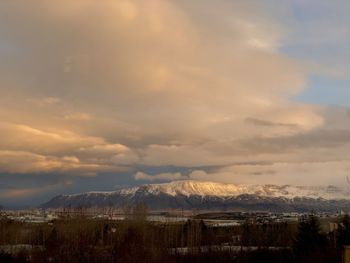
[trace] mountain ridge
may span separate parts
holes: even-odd
[[[88,207],[93,207],[108,206],[121,207],[138,203],[143,202],[152,209],[165,209],[169,208],[194,209],[232,209],[255,210],[281,210],[292,211],[312,209],[325,211],[337,209],[347,209],[350,205],[350,194],[348,190],[334,186],[308,186],[274,185],[269,184],[263,185],[233,184],[185,180],[159,184],[146,184],[136,187],[125,188],[110,192],[88,192],[70,195],[60,195],[55,197],[40,207],[44,208],[77,207],[81,206]]]

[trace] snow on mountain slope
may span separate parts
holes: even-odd
[[[174,196],[181,195],[189,197],[190,196],[206,196],[229,197],[234,197],[245,194],[266,197],[282,197],[291,199],[297,197],[318,199],[319,198],[329,200],[350,199],[350,191],[348,190],[333,186],[319,187],[281,185],[255,185],[233,184],[226,184],[220,183],[186,180],[182,181],[176,181],[168,183],[158,184],[148,184],[137,187],[121,189],[114,192],[90,192],[82,194],[70,195],[71,197],[81,195],[89,196],[98,195],[113,195],[132,196],[137,193],[141,193],[145,195],[153,195],[166,194],[170,196]]]
[[[340,188],[334,186],[318,187],[297,186],[285,185],[280,186],[278,185],[254,185],[232,184],[227,184],[211,182],[207,182],[186,180],[187,181],[177,181],[161,184],[152,184],[144,186],[150,194],[155,194],[164,193],[173,196],[179,195],[179,194],[187,196],[195,195],[202,196],[223,196],[221,197],[236,196],[246,194],[268,197],[283,197],[287,198],[302,197],[312,198],[335,199],[350,199],[350,193],[348,190]]]
[[[111,192],[89,192],[80,194],[56,196],[46,203],[41,205],[42,208],[85,207],[116,207],[121,208],[134,205],[141,202],[145,203],[149,208],[154,210],[173,209],[192,209],[215,210],[263,211],[286,212],[301,212],[320,211],[333,212],[342,210],[350,212],[350,194],[348,190],[332,186],[320,187],[297,186],[285,185],[280,186],[276,185],[257,185],[227,184],[208,182],[192,181],[188,180],[161,184],[148,184],[130,188],[126,188]]]

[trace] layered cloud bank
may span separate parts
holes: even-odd
[[[270,17],[259,1],[246,3],[242,1],[223,1],[217,4],[212,1],[104,1],[86,0],[40,1],[32,0],[27,2],[9,1],[0,3],[0,72],[1,76],[0,91],[0,172],[8,175],[48,174],[90,177],[105,173],[114,173],[116,177],[122,177],[124,172],[130,172],[137,180],[174,180],[188,177],[203,180],[234,182],[293,182],[295,178],[304,178],[307,183],[312,183],[316,172],[321,178],[319,182],[340,183],[350,167],[344,155],[349,149],[348,126],[344,120],[348,120],[349,114],[346,109],[323,108],[296,102],[291,99],[306,87],[306,69],[302,63],[283,54],[279,50],[287,31]],[[181,172],[146,173],[147,167],[181,167]],[[16,186],[12,185],[0,191],[8,196],[16,196]],[[55,182],[52,187],[65,187],[67,183]],[[338,169],[337,175],[326,172]]]

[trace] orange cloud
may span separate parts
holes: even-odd
[[[264,162],[297,161],[300,155],[322,159],[327,153],[338,154],[325,146],[305,147],[295,148],[295,145],[307,144],[304,135],[327,129],[338,129],[319,107],[296,102],[291,98],[305,88],[307,72],[302,63],[281,53],[279,49],[285,35],[285,29],[268,16],[257,1],[223,1],[219,4],[209,1],[145,1],[85,0],[39,1],[34,0],[19,3],[4,1],[0,4],[0,35],[16,55],[0,61],[0,120],[0,172],[19,173],[66,173],[92,175],[99,173],[132,170],[138,165],[151,166],[202,166],[219,165],[228,166],[238,162],[260,161]],[[173,175],[161,175],[164,179]]]

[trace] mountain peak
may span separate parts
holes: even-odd
[[[155,194],[160,193],[164,193],[173,196],[178,195],[182,195],[186,196],[195,195],[203,196],[207,195],[214,196],[212,195],[219,196],[229,196],[238,194],[239,187],[234,184],[227,184],[212,182],[205,181],[185,180],[181,180],[179,181],[173,181],[169,183],[155,184],[149,184],[142,186],[148,189],[151,193]]]

